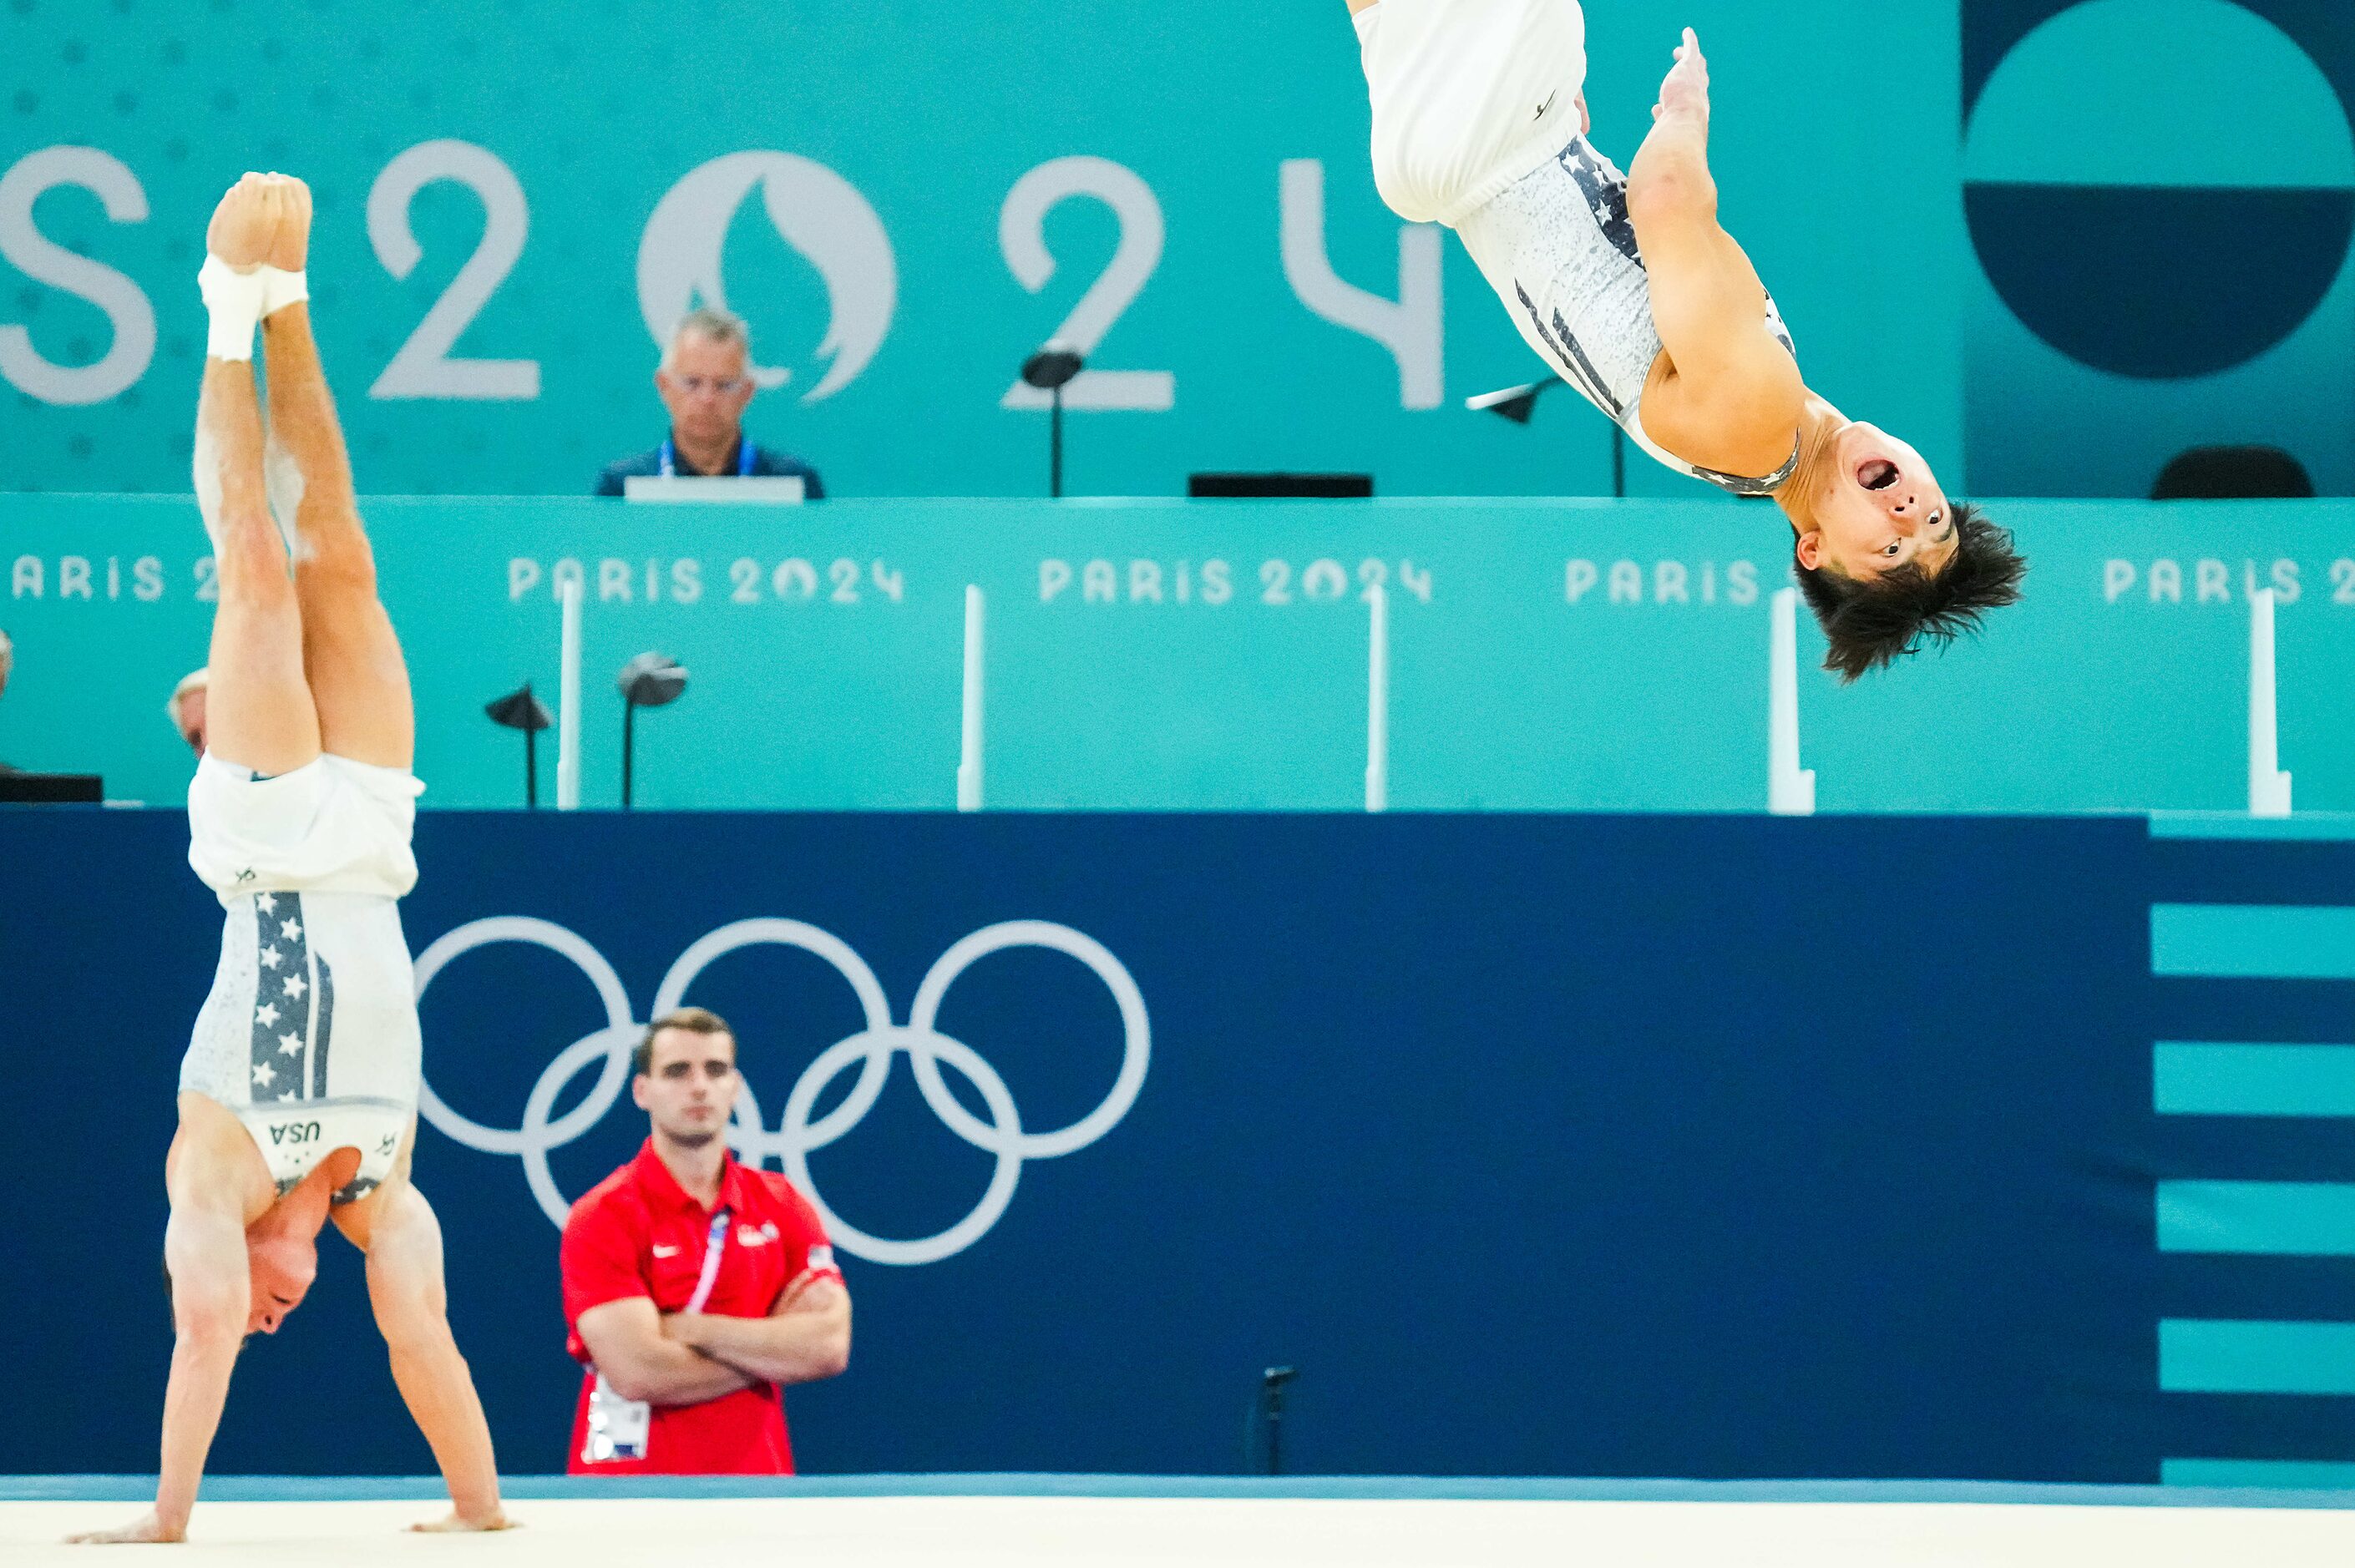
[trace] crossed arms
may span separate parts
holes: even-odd
[[[581,1312],[575,1327],[609,1386],[623,1398],[667,1406],[700,1404],[762,1383],[793,1383],[834,1377],[847,1367],[852,1314],[848,1292],[837,1279],[821,1277],[785,1293],[763,1319],[694,1313],[659,1314],[652,1299],[640,1296],[607,1302]]]

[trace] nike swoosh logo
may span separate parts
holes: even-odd
[[[1535,118],[1540,122],[1558,98],[1559,94],[1558,90],[1538,109]]]
[[[656,1245],[651,1248],[654,1256],[660,1257],[667,1257],[676,1255],[680,1252],[681,1248],[676,1245],[666,1246]]]

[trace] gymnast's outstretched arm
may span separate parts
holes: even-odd
[[[391,1176],[384,1184],[333,1213],[337,1228],[367,1255],[366,1273],[371,1306],[387,1347],[396,1386],[432,1451],[452,1495],[453,1511],[439,1521],[410,1527],[427,1532],[501,1531],[512,1527],[501,1503],[493,1442],[478,1393],[449,1326],[442,1239],[438,1219],[409,1178],[416,1129],[413,1119]]]
[[[1773,473],[1790,459],[1806,391],[1794,358],[1767,330],[1766,291],[1746,254],[1719,223],[1717,189],[1708,161],[1710,111],[1708,67],[1694,32],[1687,28],[1654,111],[1656,124],[1630,167],[1628,208],[1649,277],[1652,312],[1666,353],[1644,392],[1644,419],[1654,438],[1686,461],[1732,473]]]
[[[180,1095],[181,1125],[165,1168],[171,1211],[165,1240],[165,1267],[169,1282],[176,1336],[164,1403],[157,1493],[153,1509],[133,1524],[71,1536],[75,1542],[101,1544],[170,1542],[184,1540],[250,1318],[251,1297],[246,1226],[267,1210],[274,1192],[247,1132],[229,1112],[198,1094]]]

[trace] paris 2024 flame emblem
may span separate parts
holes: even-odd
[[[821,378],[801,397],[805,404],[824,400],[853,382],[873,358],[888,334],[896,311],[898,278],[892,246],[879,217],[859,191],[829,167],[794,154],[773,151],[743,151],[718,157],[693,169],[663,196],[647,221],[638,251],[636,279],[641,313],[650,334],[665,345],[678,321],[698,303],[729,308],[721,265],[727,237],[741,208],[756,187],[777,236],[813,266],[825,285],[830,303],[828,325],[815,352],[826,366]],[[792,376],[785,367],[754,366],[753,379],[764,390],[783,387]]]

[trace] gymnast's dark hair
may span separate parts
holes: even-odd
[[[1957,548],[1943,571],[1931,577],[1911,562],[1868,581],[1848,578],[1825,568],[1810,569],[1794,563],[1798,584],[1829,643],[1823,667],[1839,674],[1845,683],[1920,651],[1925,640],[1945,646],[1965,631],[1979,630],[1985,611],[2016,603],[2027,564],[2014,548],[2010,533],[1987,521],[1977,506],[1957,502],[1953,505]]]

